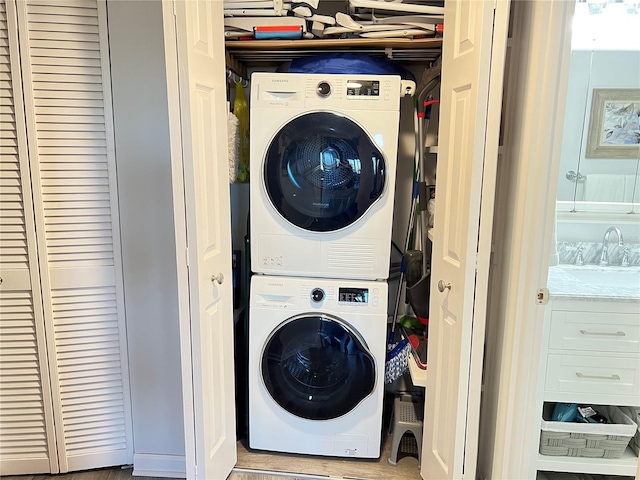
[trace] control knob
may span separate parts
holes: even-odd
[[[325,297],[325,292],[320,288],[314,288],[311,293],[311,297],[312,301],[317,303],[322,301]]]
[[[328,97],[331,92],[331,87],[329,83],[325,81],[321,81],[317,86],[317,92],[319,96],[324,97]]]

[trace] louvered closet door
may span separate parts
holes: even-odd
[[[14,5],[0,0],[0,267],[0,475],[57,472],[54,429],[42,310],[35,244],[33,210],[32,206],[19,65],[16,22]]]
[[[118,221],[105,2],[87,0],[21,0],[17,2],[30,160],[31,164],[39,255],[60,471],[65,472],[102,466],[132,463],[131,426]]]

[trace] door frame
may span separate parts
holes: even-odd
[[[191,355],[184,352],[192,352],[191,337],[189,272],[188,267],[187,230],[186,209],[184,183],[184,173],[182,160],[182,134],[179,121],[169,121],[172,186],[173,212],[175,231],[178,307],[180,338],[182,390],[182,398],[184,417],[186,479],[196,478],[196,447],[195,418],[193,391],[193,364]],[[162,13],[164,29],[164,42],[167,88],[168,117],[177,119],[181,117],[178,65],[177,36],[173,1],[162,1]]]
[[[511,50],[503,133],[504,141],[496,201],[503,209],[497,214],[494,235],[493,277],[488,311],[487,354],[482,411],[480,458],[478,478],[535,478],[539,424],[542,407],[538,392],[538,382],[542,333],[546,304],[538,302],[538,290],[546,287],[555,222],[556,192],[570,59],[570,24],[576,0],[550,0],[544,2],[528,1],[514,2],[514,19]]]

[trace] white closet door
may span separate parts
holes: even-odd
[[[131,426],[118,220],[105,2],[93,0],[24,0],[17,3],[29,147],[36,218],[36,225],[59,458],[60,472],[132,463]]]
[[[502,0],[496,2],[465,0],[445,2],[445,27],[443,51],[437,178],[437,195],[434,229],[430,310],[428,364],[421,472],[424,479],[475,479],[488,278],[501,104],[509,2]]]
[[[236,462],[233,326],[231,267],[231,228],[226,125],[226,87],[222,1],[184,0],[175,2],[175,14],[167,1],[163,9],[171,137],[174,207],[177,252],[185,251],[184,260],[178,260],[178,276],[189,289],[180,291],[181,329],[181,348],[187,467],[187,477],[191,479],[216,480],[227,478]]]
[[[0,475],[58,472],[52,409],[38,271],[28,162],[16,31],[15,4],[0,0],[0,123],[2,127],[0,131]]]

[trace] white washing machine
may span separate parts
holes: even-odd
[[[362,281],[254,275],[251,281],[249,331],[248,391],[249,395],[249,444],[250,448],[280,452],[363,458],[376,458],[380,457],[384,386],[384,376],[387,315],[387,283],[378,281]]]
[[[333,278],[388,279],[398,138],[400,97],[416,88],[414,83],[403,81],[397,76],[253,73],[251,83],[250,212],[251,268],[256,273],[302,276],[309,275]]]

